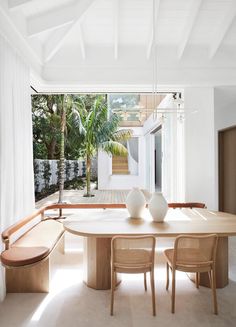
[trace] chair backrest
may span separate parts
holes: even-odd
[[[154,265],[155,244],[156,242],[155,237],[151,235],[145,236],[116,236],[112,238],[111,255],[112,264],[120,266],[132,267],[136,267],[148,265]]]
[[[204,236],[182,235],[178,236],[175,241],[174,246],[174,251],[173,264],[176,266],[200,266],[198,267],[210,265],[215,263],[216,253],[218,238],[217,234],[209,234]]]
[[[170,203],[167,205],[171,208],[206,208],[206,205],[203,203],[192,202],[189,202],[185,203]]]

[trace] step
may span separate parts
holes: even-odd
[[[128,163],[114,163],[113,162],[112,167],[128,167]]]
[[[127,170],[116,170],[114,171],[113,169],[112,174],[113,175],[128,175],[131,173]]]

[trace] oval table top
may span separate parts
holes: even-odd
[[[88,237],[100,237],[107,238],[119,235],[135,236],[148,234],[160,237],[175,237],[181,234],[196,234],[201,235],[215,233],[221,236],[236,236],[236,215],[204,209],[195,209],[183,208],[181,209],[168,209],[164,222],[159,223],[153,221],[149,212],[146,208],[142,219],[130,218],[127,209],[79,209],[79,212],[69,218],[70,220],[64,222],[64,227],[66,231],[78,235]]]

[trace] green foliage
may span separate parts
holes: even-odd
[[[38,189],[40,184],[39,179],[39,175],[40,171],[39,169],[39,165],[34,159],[34,180],[35,188],[35,192],[38,192]]]
[[[117,115],[113,113],[108,116],[107,99],[106,95],[57,95],[53,94],[49,95],[46,94],[42,95],[32,95],[33,134],[34,146],[34,158],[43,159],[59,159],[62,152],[62,146],[65,151],[65,158],[73,160],[82,157],[86,159],[87,194],[90,194],[90,181],[91,159],[97,152],[99,148],[111,154],[122,155],[127,155],[127,150],[121,142],[127,140],[131,135],[131,130],[126,130],[118,131],[120,119]],[[66,112],[66,117],[65,132],[63,128],[63,141],[62,143],[62,130],[63,112]],[[61,157],[61,162],[65,160]],[[58,178],[59,183],[62,178]],[[133,102],[134,98],[129,100]],[[64,165],[60,170],[64,169]]]
[[[127,155],[127,150],[124,145],[119,142],[129,139],[131,136],[131,131],[129,130],[117,131],[119,126],[120,118],[115,114],[111,114],[108,118],[108,111],[106,98],[101,95],[96,97],[94,101],[90,110],[88,111],[86,107],[81,98],[75,102],[76,107],[73,108],[72,113],[74,124],[77,128],[77,134],[81,139],[81,154],[85,159],[88,155],[90,158],[95,155],[98,149],[101,149],[111,154]]]
[[[74,172],[74,178],[77,178],[79,173],[79,164],[77,160],[75,163],[74,161],[74,170],[73,168]]]
[[[45,187],[46,189],[49,188],[49,184],[51,175],[51,170],[50,163],[48,161],[44,161],[43,164],[44,167],[43,172],[43,176],[45,184]]]
[[[59,159],[60,155],[60,141],[61,137],[60,132],[62,112],[62,100],[64,95],[58,95],[39,94],[35,95],[32,95],[32,109],[33,131],[33,144],[34,158],[41,159]],[[80,139],[77,134],[75,137],[75,127],[71,118],[71,113],[73,106],[73,102],[79,98],[79,95],[67,95],[66,107],[66,117],[65,140],[65,157],[72,160],[80,158]],[[87,107],[91,101],[91,97],[88,97],[88,101],[86,103]],[[86,95],[82,95],[82,99],[84,99]]]
[[[70,173],[71,165],[69,161],[66,161],[66,180],[69,180],[70,178]]]
[[[76,131],[81,140],[80,148],[81,154],[86,160],[86,170],[87,192],[86,196],[91,196],[90,191],[91,160],[92,157],[97,153],[98,149],[106,151],[107,153],[119,155],[127,155],[127,149],[121,142],[126,140],[131,137],[131,130],[123,130],[123,132],[119,132],[118,130],[120,119],[115,113],[108,115],[107,101],[105,96],[101,95],[95,98],[90,109],[86,108],[83,98],[79,98],[74,102],[75,106],[72,111],[72,117],[73,123],[76,127],[75,131]]]
[[[60,115],[58,105],[58,95],[32,95],[32,110],[33,130],[34,152],[34,157],[40,159],[56,159],[59,155],[59,151],[58,144],[60,136]]]
[[[82,178],[80,177],[75,179],[75,178],[70,181],[65,181],[65,189],[68,190],[74,189],[75,190],[83,190],[85,186],[85,180]],[[58,185],[50,185],[49,187],[45,188],[44,188],[39,192],[36,193],[35,196],[36,201],[38,201],[54,193],[58,190]]]
[[[69,181],[65,181],[65,189],[70,190],[74,189],[75,190],[83,190],[85,186],[85,180],[81,178],[75,178]]]

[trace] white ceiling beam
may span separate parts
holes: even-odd
[[[17,9],[21,6],[32,1],[33,0],[8,0],[8,8],[11,10]]]
[[[61,7],[55,10],[47,12],[37,15],[33,16],[27,20],[27,28],[28,36],[31,37],[48,30],[54,29],[65,25],[73,22],[75,18],[75,14],[77,10],[77,7],[73,5],[70,6],[66,7]]]
[[[39,74],[41,74],[42,68],[42,64],[43,64],[39,55],[32,48],[27,41],[25,37],[21,34],[19,30],[10,18],[6,11],[6,9],[5,11],[1,5],[0,6],[0,30],[1,32],[11,45],[13,49],[15,49],[20,56],[31,66],[32,70],[38,73]]]
[[[82,30],[81,23],[79,23],[79,32],[80,44],[81,52],[83,60],[87,59],[86,58],[86,52],[84,39]]]
[[[68,26],[64,26],[61,28],[55,31],[52,36],[48,39],[44,46],[44,61],[48,61],[58,52],[67,36],[70,32],[76,23],[77,23],[81,20],[83,16],[87,11],[93,3],[93,2],[97,0],[80,0],[78,4],[74,10],[74,19],[72,23]]]
[[[113,0],[114,22],[114,57],[116,61],[118,58],[118,52],[119,34],[119,1],[117,0]]]
[[[146,57],[147,55],[147,60],[151,59],[150,58],[153,47],[154,39],[154,29],[153,22],[154,24],[153,18],[154,18],[152,15],[152,20],[151,27],[150,37],[148,43]],[[153,14],[151,15],[155,14],[155,20],[157,24],[157,19],[159,11],[160,4],[160,0],[153,0],[156,1],[155,8],[155,13],[151,13]],[[154,27],[157,29],[157,26]],[[152,10],[154,9],[153,7]]]
[[[198,16],[199,11],[202,3],[202,0],[192,0],[192,3],[190,7],[190,12],[187,19],[184,29],[184,33],[180,42],[178,49],[178,54],[177,52],[178,59],[181,59],[183,55],[190,38],[191,34]]]
[[[236,14],[236,2],[234,1],[233,0],[229,8],[220,25],[218,29],[217,33],[215,33],[215,37],[210,47],[209,55],[209,59],[212,59],[215,55],[220,47],[223,41],[233,22],[235,18]]]

